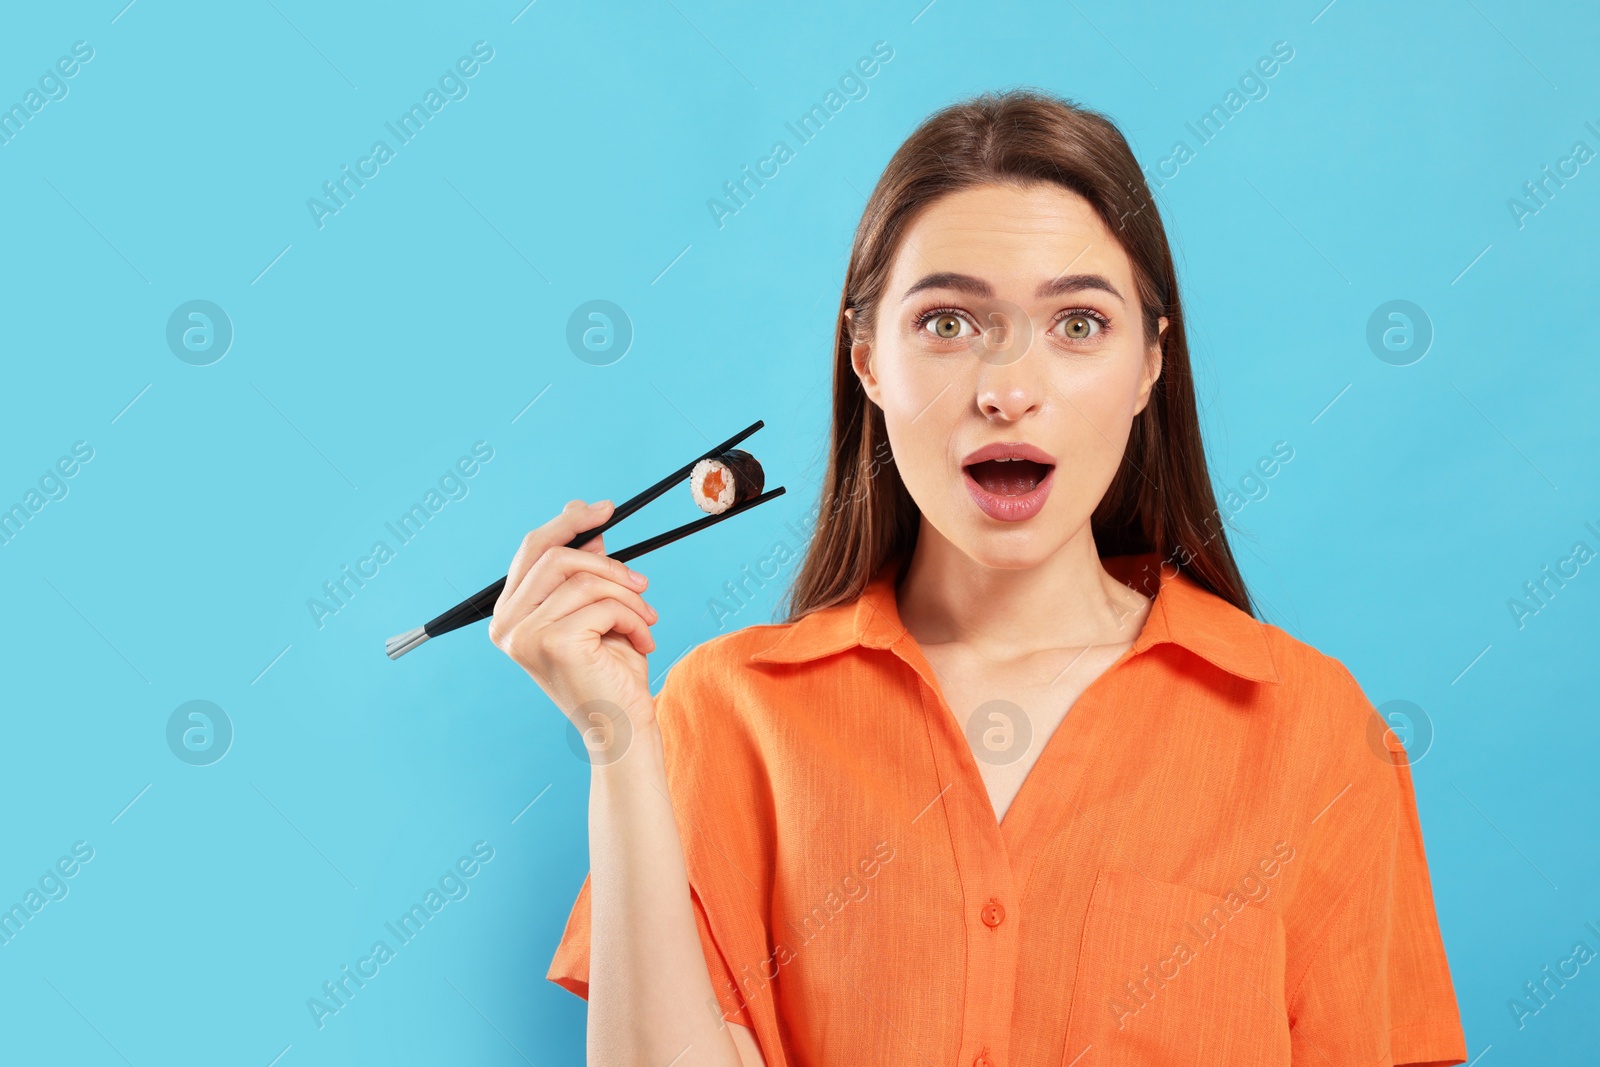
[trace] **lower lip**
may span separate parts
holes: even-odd
[[[1017,522],[1029,519],[1041,510],[1050,491],[1056,467],[1052,466],[1045,476],[1031,492],[1015,496],[1006,496],[990,492],[977,482],[965,468],[961,473],[971,498],[987,516],[998,521]]]

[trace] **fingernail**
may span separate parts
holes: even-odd
[[[605,500],[599,500],[588,505],[590,510],[600,510],[609,502]]]
[[[628,573],[632,580],[639,583],[644,583],[647,579],[641,574],[629,568]]]

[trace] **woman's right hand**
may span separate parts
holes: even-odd
[[[656,647],[648,628],[659,616],[640,596],[648,581],[621,562],[605,557],[602,534],[576,549],[565,547],[573,537],[608,520],[615,505],[607,499],[592,506],[574,499],[557,516],[527,534],[510,565],[489,626],[490,640],[526,670],[587,740],[599,729],[612,734],[605,721],[619,713],[626,715],[629,734],[654,721],[654,702],[649,692],[646,655]]]

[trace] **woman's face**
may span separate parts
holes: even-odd
[[[1022,186],[988,184],[948,194],[924,208],[901,241],[868,341],[852,346],[852,361],[868,397],[883,410],[895,465],[928,526],[981,565],[1008,568],[1036,567],[1082,531],[1119,467],[1133,418],[1145,407],[1161,365],[1158,345],[1145,343],[1132,266],[1121,246],[1083,197],[1051,182]],[[1023,453],[1022,461],[983,460],[978,450],[999,445],[1001,454]]]

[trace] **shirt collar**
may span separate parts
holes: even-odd
[[[1141,554],[1101,558],[1102,565],[1115,577],[1149,597],[1154,586],[1154,602],[1132,651],[1135,655],[1166,641],[1180,646],[1225,671],[1252,681],[1278,684],[1281,680],[1271,654],[1264,625],[1222,598],[1197,585],[1181,572],[1167,575],[1155,551]],[[893,560],[879,569],[856,600],[817,610],[782,628],[777,640],[751,656],[753,662],[793,664],[813,660],[856,646],[885,649],[910,638],[900,620],[894,589],[897,566]]]

